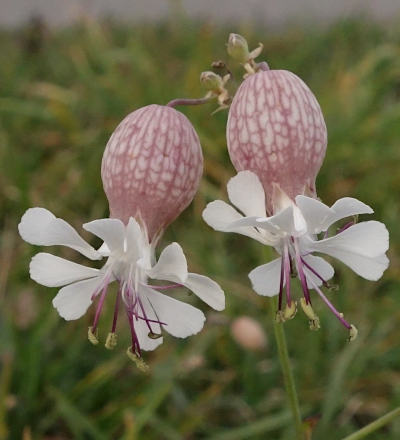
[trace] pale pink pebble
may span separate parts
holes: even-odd
[[[248,170],[253,171],[260,179],[266,193],[267,208],[270,214],[273,210],[273,188],[275,183],[292,199],[301,194],[316,196],[315,179],[324,159],[327,143],[327,130],[320,107],[314,95],[305,83],[293,73],[283,70],[270,70],[259,72],[248,77],[239,88],[230,107],[227,126],[227,140],[230,157],[237,171]],[[253,133],[251,137],[247,136],[248,131]]]
[[[203,168],[203,159],[199,139],[191,123],[183,114],[170,107],[157,105],[149,105],[130,113],[117,127],[107,144],[102,161],[102,177],[104,189],[108,199],[110,208],[110,217],[119,218],[126,224],[131,216],[146,225],[150,240],[160,234],[191,202],[198,188]]]

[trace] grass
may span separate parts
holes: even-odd
[[[201,221],[201,212],[208,201],[226,197],[226,181],[235,173],[227,155],[224,131],[227,114],[222,112],[210,117],[214,105],[181,109],[192,121],[200,136],[206,160],[204,177],[196,200],[166,232],[163,243],[178,240],[187,254],[191,270],[213,276],[226,290],[228,307],[224,313],[211,312],[193,298],[188,299],[206,311],[209,319],[202,333],[183,342],[169,337],[159,349],[146,355],[153,374],[144,377],[125,356],[124,348],[128,346],[128,328],[120,325],[120,344],[114,353],[90,345],[85,338],[91,316],[66,324],[50,305],[56,290],[39,286],[28,278],[29,258],[39,250],[22,242],[15,232],[19,219],[28,206],[43,206],[73,224],[80,231],[83,222],[107,216],[108,210],[100,179],[100,162],[104,147],[115,126],[129,112],[148,103],[165,103],[176,97],[197,97],[203,95],[198,82],[199,72],[209,69],[211,60],[225,58],[224,44],[231,29],[218,29],[209,24],[172,20],[164,24],[129,27],[110,23],[85,22],[67,29],[54,31],[36,23],[14,32],[0,32],[0,219],[1,233],[0,262],[0,439],[198,439],[291,439],[292,434],[272,332],[267,315],[267,301],[252,293],[246,273],[262,261],[260,245],[243,237],[214,232]],[[320,302],[316,301],[322,325],[320,332],[310,332],[301,313],[285,326],[304,416],[319,418],[314,439],[338,440],[400,405],[400,355],[398,322],[400,318],[399,220],[400,162],[400,31],[363,22],[341,22],[326,30],[293,28],[274,35],[244,26],[235,30],[246,34],[253,48],[260,40],[265,44],[264,53],[271,67],[292,70],[307,82],[321,102],[329,132],[328,153],[317,182],[319,195],[328,205],[343,196],[357,197],[375,208],[374,218],[385,222],[391,233],[390,267],[381,281],[374,283],[357,278],[345,265],[335,264],[340,291],[329,296],[359,329],[359,339],[348,345],[346,333]],[[263,326],[270,342],[266,351],[254,353],[244,350],[232,339],[229,326],[233,319],[241,314],[251,315]],[[399,439],[400,435],[399,419],[368,438]],[[106,336],[112,311],[100,323],[101,335]],[[57,253],[79,261],[74,253],[58,249]]]

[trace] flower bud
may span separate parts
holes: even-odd
[[[104,189],[108,199],[110,208],[110,217],[118,218],[126,224],[130,217],[134,217],[146,227],[150,240],[158,236],[191,202],[198,188],[203,168],[203,159],[199,139],[189,120],[181,113],[170,107],[157,105],[149,105],[131,113],[121,122],[112,135],[106,147],[102,162],[102,177]]]
[[[258,322],[252,318],[247,316],[241,316],[233,321],[231,328],[231,332],[233,337],[238,344],[244,348],[248,350],[255,351],[263,349],[267,345],[267,341],[266,336],[264,331]]]
[[[283,70],[258,71],[259,72],[248,77],[239,88],[230,107],[227,126],[227,140],[230,157],[237,171],[249,170],[257,174],[265,189],[268,212],[272,213],[273,199],[273,186],[277,185],[292,199],[301,194],[315,196],[315,179],[324,159],[327,142],[327,134],[325,122],[319,105],[314,95],[303,81],[293,73]]]
[[[205,71],[201,73],[200,77],[200,81],[204,88],[207,90],[211,91],[218,90],[222,87],[223,87],[223,81],[221,76],[211,71]]]
[[[228,54],[235,60],[241,63],[245,63],[249,60],[250,56],[248,44],[245,38],[239,34],[231,33],[228,40],[227,49]]]

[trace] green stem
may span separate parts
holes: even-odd
[[[374,421],[358,431],[344,438],[343,440],[357,440],[365,438],[368,435],[379,429],[390,422],[395,418],[400,415],[400,406],[392,411]]]
[[[300,411],[298,398],[294,379],[290,362],[284,330],[282,323],[276,322],[275,316],[275,312],[277,309],[277,298],[273,297],[269,308],[273,324],[275,337],[277,345],[278,353],[282,372],[287,396],[289,401],[290,407],[292,414],[296,432],[296,440],[304,440],[304,433]]]

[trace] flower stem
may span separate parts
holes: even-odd
[[[171,107],[173,108],[177,106],[188,105],[201,105],[206,103],[210,101],[210,98],[203,98],[193,99],[179,98],[171,101],[166,104],[166,106]]]
[[[275,338],[277,345],[278,353],[282,372],[287,396],[290,406],[295,427],[296,435],[296,440],[304,440],[304,434],[297,393],[291,366],[287,346],[286,339],[284,331],[283,324],[276,322],[275,315],[275,310],[277,310],[277,301],[276,297],[273,297],[269,307],[274,329]]]
[[[348,436],[342,440],[357,440],[365,438],[368,435],[374,432],[380,428],[384,426],[400,415],[400,406],[385,415],[377,419],[363,428]]]

